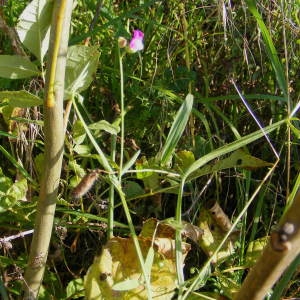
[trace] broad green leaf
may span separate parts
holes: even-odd
[[[41,74],[40,73],[35,64],[34,64],[26,58],[22,56],[14,55],[0,55],[0,77],[2,77],[12,79],[17,79],[28,78],[34,76],[38,76]]]
[[[83,279],[81,278],[76,278],[78,279],[71,280],[68,284],[66,290],[66,297],[72,299],[76,299],[84,296],[84,290]]]
[[[29,50],[37,57],[40,62],[42,62],[44,56],[48,49],[49,43],[50,32],[50,28],[52,13],[53,5],[54,1],[50,0],[34,0],[29,3],[20,16],[19,19],[16,30],[17,30],[19,37],[21,41],[25,46]]]
[[[80,144],[76,144],[73,149],[74,152],[80,155],[87,155],[91,153],[91,147],[88,145]]]
[[[258,11],[256,7],[256,2],[253,0],[247,0],[246,2],[250,11],[255,18],[257,22],[263,38],[265,47],[266,47],[267,54],[270,60],[277,79],[277,82],[281,90],[285,97],[285,101],[287,101],[287,95],[288,95],[286,79],[284,70],[282,64],[279,59],[277,52],[268,29],[265,24],[262,17]]]
[[[144,171],[142,170],[146,169],[150,169],[154,166],[152,166],[150,161],[149,163],[147,159],[145,156],[142,156],[141,159],[137,160],[136,163],[136,170]],[[137,172],[137,175],[136,175],[138,179],[143,179],[151,176],[154,172],[146,171],[148,172]]]
[[[111,124],[105,120],[100,120],[100,121],[93,123],[88,126],[90,130],[100,130],[104,131],[113,135],[117,135],[120,130],[119,126],[115,126],[114,124]]]
[[[79,165],[75,159],[70,159],[68,165],[69,170],[74,172],[78,177],[83,177],[86,173],[83,167],[83,165],[82,167],[80,163]]]
[[[184,130],[188,121],[193,105],[193,95],[189,94],[188,94],[185,100],[177,113],[167,138],[162,150],[158,157],[159,161],[162,165],[165,165],[170,160],[171,156],[173,153],[178,142],[181,137]]]
[[[5,101],[6,101],[7,104],[11,106],[24,108],[42,105],[43,104],[43,100],[36,96],[24,90],[20,90],[22,91],[4,91],[0,92],[0,102]]]
[[[97,46],[90,47],[82,45],[75,45],[68,48],[66,71],[65,86],[65,99],[71,99],[74,94],[79,93],[84,90],[88,88],[93,79],[93,76],[97,69],[98,61],[100,55],[98,49],[97,51]]]
[[[126,198],[130,198],[139,196],[144,194],[145,192],[143,188],[137,183],[133,181],[126,181],[126,184],[125,182],[123,190],[126,196]]]
[[[27,180],[24,178],[14,183],[10,182],[10,180],[2,175],[0,175],[0,183],[1,187],[0,194],[0,213],[12,208],[18,201],[25,198],[28,187],[27,186]]]
[[[222,290],[222,295],[223,295],[227,297],[227,299],[234,299],[234,297],[238,292],[240,288],[240,286],[235,279],[233,274],[229,274],[223,273],[223,274],[218,272],[216,276],[217,276],[220,287],[220,290]]]

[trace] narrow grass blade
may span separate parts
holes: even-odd
[[[35,185],[37,185],[37,184],[31,176],[18,162],[13,156],[0,145],[0,150],[5,156],[20,172],[24,177]]]
[[[250,11],[255,18],[262,34],[267,54],[271,62],[274,71],[276,75],[277,81],[278,84],[287,101],[288,97],[287,84],[283,67],[280,61],[278,56],[270,34],[261,16],[256,7],[255,2],[254,0],[247,0],[246,2]]]
[[[129,161],[128,160],[124,166],[123,167],[121,176],[122,175],[123,175],[133,166],[137,159],[140,153],[140,150],[139,150],[133,155],[134,156],[130,158]]]
[[[160,155],[160,162],[162,165],[166,164],[169,160],[182,134],[185,128],[189,118],[193,105],[193,96],[192,94],[188,94],[185,100],[177,113],[177,114],[171,128],[163,148]]]

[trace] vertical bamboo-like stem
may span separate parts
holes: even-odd
[[[47,258],[49,245],[52,231],[56,202],[58,188],[60,177],[63,154],[64,135],[63,114],[64,81],[67,49],[70,23],[73,0],[57,0],[53,11],[50,41],[48,68],[46,75],[46,82],[44,108],[44,123],[45,145],[45,160],[38,204],[33,238],[30,251],[27,268],[25,272],[24,281],[25,279],[24,287],[25,295],[24,299],[37,299],[40,286],[42,282]]]
[[[294,199],[292,204],[281,220],[278,229],[271,234],[271,238],[262,255],[248,274],[238,294],[236,295],[235,300],[240,300],[244,299],[251,300],[259,300],[263,299],[285,270],[293,261],[298,256],[300,252],[300,189]]]

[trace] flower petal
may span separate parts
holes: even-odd
[[[138,30],[134,30],[133,33],[133,37],[130,42],[129,46],[130,50],[134,53],[135,52],[140,51],[144,49],[144,42],[143,44],[144,33],[142,31]]]

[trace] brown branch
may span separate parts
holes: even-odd
[[[26,54],[22,47],[20,40],[16,31],[15,28],[11,27],[8,26],[5,20],[5,18],[1,9],[0,10],[0,30],[1,30],[8,36],[11,41],[11,43],[13,50],[16,55],[26,56]]]
[[[263,253],[244,281],[238,294],[236,295],[235,300],[259,300],[263,299],[285,270],[293,261],[297,257],[300,252],[300,189],[295,197],[293,202],[288,210],[280,222],[278,229],[272,232],[269,243],[264,250]]]

